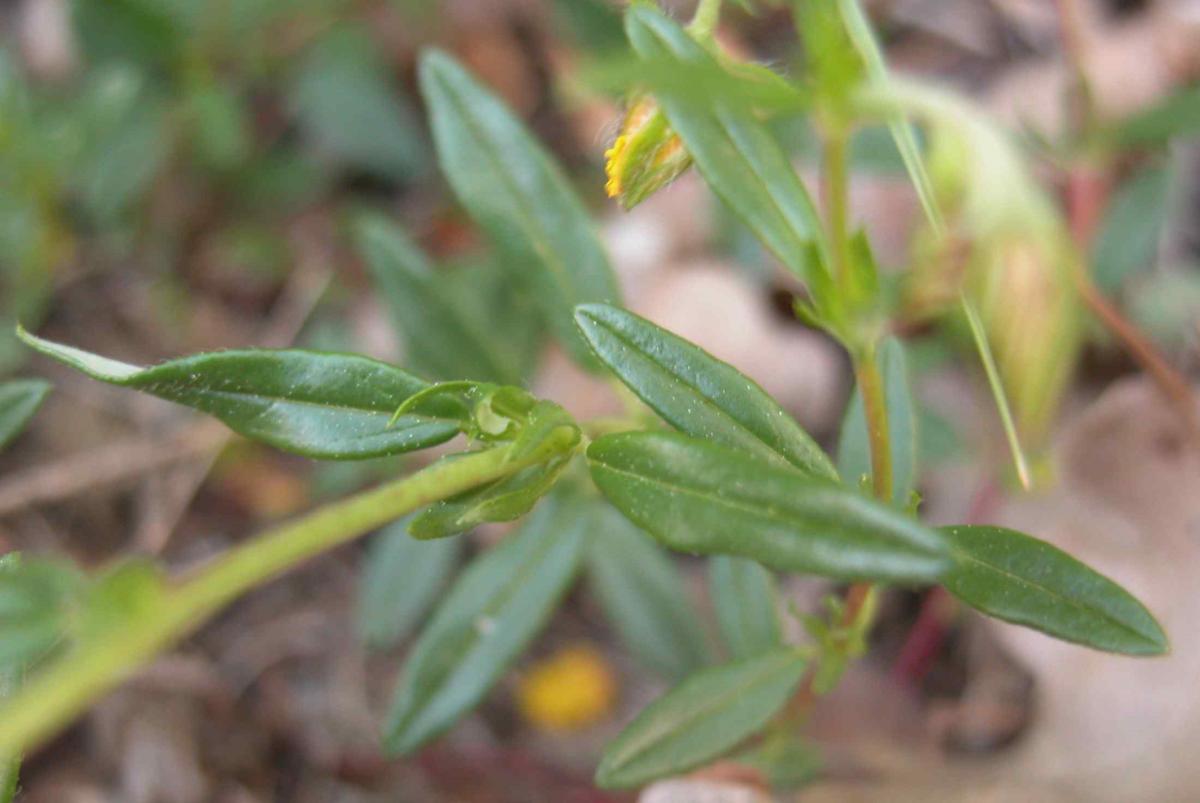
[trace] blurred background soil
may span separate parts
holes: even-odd
[[[631,307],[754,376],[826,445],[833,445],[852,379],[837,346],[790,315],[788,277],[689,174],[628,215],[603,198],[602,155],[620,118],[620,104],[588,88],[583,66],[621,34],[603,0],[189,2],[10,0],[0,5],[0,41],[7,57],[0,98],[29,94],[24,123],[5,105],[0,140],[9,155],[0,192],[3,329],[17,316],[50,338],[140,364],[217,347],[298,345],[353,350],[400,361],[405,352],[342,229],[347,212],[368,205],[387,210],[445,265],[481,261],[482,246],[438,176],[415,88],[415,55],[433,43],[455,53],[515,108],[569,169],[596,216]],[[815,782],[786,798],[801,801],[1186,801],[1200,799],[1200,769],[1191,758],[1200,735],[1200,647],[1192,637],[1200,611],[1200,458],[1171,410],[1116,344],[1093,336],[1045,453],[1053,481],[1031,496],[1003,482],[1005,454],[992,404],[973,364],[935,342],[918,352],[916,389],[922,404],[923,510],[935,521],[1009,522],[1052,540],[1129,587],[1173,634],[1174,653],[1152,662],[1102,655],[966,614],[942,593],[887,592],[869,655],[815,711],[810,731],[822,765]],[[377,732],[404,649],[367,650],[353,627],[365,542],[341,549],[249,595],[121,689],[24,765],[22,801],[29,803],[364,803],[407,801],[602,803],[639,797],[593,790],[591,776],[603,742],[665,686],[624,653],[585,587],[577,588],[528,656],[472,716],[415,758],[386,759]],[[101,385],[24,354],[7,340],[0,344],[0,370],[51,377],[57,390],[28,432],[0,458],[0,551],[67,554],[89,567],[133,551],[184,568],[232,546],[265,525],[417,464],[415,460],[324,466],[249,444],[180,408]],[[1038,0],[886,0],[867,4],[896,69],[958,87],[1023,136],[1052,137],[1063,129],[1067,80],[1055,3]],[[1184,369],[1195,369],[1200,252],[1200,143],[1178,143],[1158,170],[1173,177],[1170,197],[1133,204],[1136,221],[1112,240],[1129,246],[1152,224],[1149,242],[1113,284],[1119,301]],[[1114,115],[1142,109],[1200,71],[1200,4],[1183,0],[1098,0],[1074,4],[1084,15],[1088,68],[1099,106]],[[921,213],[901,167],[887,147],[864,147],[851,198],[884,264],[901,265]],[[786,8],[730,13],[721,35],[728,47],[772,65],[789,63],[795,39]],[[569,649],[584,649],[583,675],[563,673],[561,695],[590,694],[576,728],[557,730],[523,700],[522,685]],[[645,790],[646,803],[765,800],[759,778],[722,766]],[[610,386],[582,377],[555,351],[543,353],[534,388],[584,416],[614,409]],[[829,584],[791,577],[784,592],[800,608],[813,607]],[[683,559],[697,615],[711,619],[700,562]],[[499,536],[494,527],[471,536],[477,546]]]

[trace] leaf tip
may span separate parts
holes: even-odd
[[[439,85],[449,78],[451,73],[462,69],[454,56],[441,48],[430,47],[422,50],[418,59],[418,80],[422,91],[427,103],[433,94],[440,89]]]
[[[1138,652],[1137,654],[1146,657],[1164,657],[1171,654],[1172,648],[1169,637],[1155,616],[1147,610],[1148,626],[1148,632],[1144,633],[1147,649]]]
[[[15,325],[15,333],[18,339],[33,348],[37,348],[39,338],[33,335],[18,321]]]
[[[574,307],[573,316],[576,327],[579,331],[594,353],[600,356],[598,352],[597,330],[602,320],[614,309],[611,305],[601,302],[580,303]]]
[[[610,305],[600,302],[588,302],[578,304],[573,308],[574,319],[578,327],[586,333],[588,328],[594,324],[595,320],[603,315],[606,310],[611,309]]]

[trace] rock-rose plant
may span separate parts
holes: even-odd
[[[449,297],[425,258],[399,227],[379,216],[357,220],[355,241],[416,351],[412,363],[432,380],[364,356],[296,350],[239,350],[195,355],[145,368],[19,332],[29,346],[98,380],[196,408],[252,440],[320,460],[354,460],[407,453],[454,441],[460,448],[416,471],[257,535],[198,569],[172,576],[148,560],[128,559],[92,575],[60,561],[10,555],[0,560],[0,676],[10,693],[0,707],[0,757],[15,758],[53,736],[121,680],[245,593],[320,553],[403,518],[408,531],[371,552],[365,597],[375,600],[368,636],[389,643],[425,620],[408,653],[381,737],[394,756],[415,751],[443,734],[480,702],[545,625],[568,590],[583,576],[629,648],[675,686],[640,713],[606,749],[595,778],[602,787],[632,787],[758,746],[760,758],[798,730],[808,699],[833,688],[847,662],[863,651],[880,586],[940,586],[983,613],[1095,649],[1141,656],[1165,653],[1168,639],[1147,609],[1115,583],[1036,536],[992,526],[929,527],[917,516],[913,432],[903,344],[891,334],[900,296],[878,269],[865,234],[850,227],[846,202],[849,136],[861,124],[890,124],[928,214],[930,238],[964,235],[992,198],[971,185],[972,159],[1006,158],[962,101],[888,77],[861,12],[852,1],[810,0],[795,3],[808,66],[797,81],[730,58],[712,37],[720,2],[703,0],[691,26],[681,26],[646,2],[634,4],[624,17],[629,43],[642,67],[625,126],[609,155],[607,187],[628,208],[692,168],[806,289],[796,313],[844,345],[858,384],[836,462],[752,378],[622,306],[619,285],[583,204],[561,170],[509,109],[455,59],[437,50],[423,54],[419,77],[442,170],[460,203],[503,256],[503,282],[525,288],[549,334],[586,370],[615,378],[632,392],[628,416],[583,422],[519,386],[525,372],[505,338]],[[813,574],[847,584],[824,616],[804,616],[804,642],[785,640],[776,574]],[[822,214],[768,122],[781,109],[806,112],[823,143]],[[710,585],[723,645],[719,658],[706,640],[666,550],[711,557]],[[521,521],[503,541],[473,558],[443,595],[438,590],[456,564],[461,534],[484,522]],[[31,414],[47,387],[29,382],[0,388],[0,444]],[[1051,216],[1026,232],[1054,242],[1060,226],[1018,173],[1006,190],[1022,211]],[[963,182],[943,180],[947,152],[966,165]],[[930,151],[922,152],[909,126],[926,125]],[[991,370],[984,327],[972,326]],[[961,309],[979,322],[966,288]]]

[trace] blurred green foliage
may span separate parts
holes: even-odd
[[[0,376],[14,370],[25,357],[10,334],[17,319],[33,326],[42,317],[56,283],[114,265],[123,270],[152,270],[166,289],[158,298],[179,300],[177,285],[191,247],[205,254],[207,264],[231,264],[277,278],[293,263],[284,234],[287,217],[316,204],[341,204],[356,186],[393,188],[420,176],[429,164],[428,140],[399,79],[401,73],[371,36],[361,8],[346,0],[231,0],[217,4],[197,1],[77,0],[72,5],[71,28],[78,63],[66,75],[34,76],[18,60],[16,42],[0,39]],[[391,13],[419,18],[428,11],[406,1],[386,7]]]

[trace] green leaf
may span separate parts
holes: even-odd
[[[11,553],[0,558],[0,672],[17,672],[31,665],[47,653],[66,636],[79,599],[84,589],[84,580],[76,570],[64,564],[42,560],[28,560]]]
[[[578,307],[575,320],[600,359],[647,404],[672,425],[686,433],[754,453],[776,463],[792,465],[814,475],[836,480],[838,474],[821,448],[761,387],[731,366],[712,357],[702,349],[632,313],[607,305],[594,304]]]
[[[487,231],[528,286],[555,335],[586,366],[595,367],[595,360],[572,323],[573,308],[579,303],[617,300],[619,294],[614,274],[583,205],[556,164],[503,103],[446,54],[433,50],[422,57],[420,75],[422,92],[430,111],[434,137],[441,167],[462,204],[481,227]]]
[[[1020,532],[997,527],[962,525],[942,529],[952,543],[955,567],[943,581],[947,589],[962,601],[995,618],[1036,629],[1052,636],[1105,651],[1137,655],[1160,655],[1169,649],[1167,636],[1146,608],[1123,588],[1052,545]]]
[[[744,658],[759,654],[780,646],[782,640],[778,597],[774,577],[757,562],[743,558],[718,556],[711,559],[709,565],[709,586],[721,634],[733,658]]]
[[[654,540],[631,524],[607,504],[597,511],[596,531],[589,544],[587,569],[591,588],[610,622],[628,649],[649,668],[669,679],[678,679],[709,662],[711,656],[682,577],[669,555],[665,554]]]
[[[490,347],[497,356],[521,380],[518,384],[526,384],[536,368],[545,340],[545,326],[527,289],[511,280],[511,267],[506,267],[498,257],[488,258],[454,267],[440,277],[444,291],[468,318],[475,318],[485,332],[504,332],[504,338],[491,338]]]
[[[596,783],[603,788],[634,787],[658,778],[688,770],[719,756],[765,726],[773,715],[785,705],[804,676],[807,664],[795,649],[781,649],[747,660],[704,670],[690,677],[644,710],[607,748],[596,774]]]
[[[1168,212],[1168,175],[1164,168],[1157,166],[1144,170],[1122,186],[1108,206],[1092,251],[1092,270],[1097,286],[1108,292],[1118,291],[1127,278],[1154,267],[1159,238]]]
[[[393,411],[405,399],[428,386],[425,382],[391,365],[359,356],[295,350],[235,350],[194,355],[144,369],[41,339],[19,329],[18,335],[34,349],[109,384],[136,389],[213,415],[240,434],[285,450],[321,459],[357,459],[411,451],[444,442],[458,433],[458,424],[429,417],[403,416],[389,426]]]
[[[408,535],[406,519],[391,525],[375,536],[368,550],[358,598],[357,622],[359,634],[368,645],[380,648],[390,647],[405,638],[435,599],[457,562],[464,542],[460,539],[447,539],[429,543],[419,541]]]
[[[66,178],[79,197],[82,207],[102,226],[111,225],[133,204],[145,195],[169,154],[170,146],[168,110],[165,101],[149,87],[146,78],[126,64],[94,71],[90,77],[84,95],[71,109],[77,116],[83,142]]]
[[[553,4],[556,14],[569,30],[574,40],[586,50],[597,52],[619,51],[625,47],[620,15],[615,8],[604,0],[556,0]]]
[[[602,436],[591,444],[587,452],[594,481],[617,509],[674,550],[704,554],[724,554],[751,558],[771,569],[819,574],[835,578],[918,583],[937,582],[950,563],[946,543],[940,534],[890,508],[834,483],[777,466],[759,457],[672,433],[633,432]]]
[[[810,242],[823,258],[826,248],[819,219],[809,194],[776,140],[750,109],[726,102],[712,103],[700,102],[684,93],[659,92],[658,98],[673,129],[679,134],[707,183],[795,275],[812,282],[814,271],[823,271],[824,267],[810,264]],[[640,59],[656,64],[668,60],[710,66],[715,58],[687,34],[685,30],[656,10],[646,6],[631,7],[626,16],[626,33]]]
[[[217,170],[231,170],[245,163],[253,153],[253,144],[246,107],[242,99],[233,88],[221,84],[207,77],[194,79],[186,97],[193,145],[197,160],[206,167]]]
[[[166,70],[182,57],[185,39],[180,17],[169,4],[133,0],[78,0],[72,4],[72,31],[79,37],[89,65],[114,61],[132,62],[148,70]]]
[[[471,564],[439,606],[409,655],[386,728],[386,744],[393,754],[409,753],[442,733],[478,703],[545,624],[576,573],[583,549],[587,520],[578,516],[576,507],[561,498],[539,508],[522,528]]]
[[[1164,144],[1174,138],[1187,135],[1200,130],[1200,87],[1192,86],[1173,93],[1159,103],[1144,111],[1126,118],[1113,125],[1110,130],[1102,132],[1102,137],[1118,148],[1144,147]]]
[[[387,69],[375,52],[370,36],[365,30],[347,27],[325,36],[305,55],[289,97],[291,109],[319,151],[336,162],[365,170],[387,179],[404,179],[426,172],[426,146],[417,117],[406,100],[388,78]]]
[[[1189,269],[1154,271],[1131,287],[1127,297],[1128,314],[1132,322],[1170,353],[1183,353],[1189,348],[1194,336],[1197,313],[1200,308],[1200,272],[1193,267]]]
[[[521,382],[521,371],[507,362],[492,346],[498,339],[480,328],[476,319],[469,317],[448,292],[447,284],[441,281],[425,256],[400,228],[380,215],[368,215],[358,220],[355,231],[355,240],[392,315],[393,322],[403,334],[409,358],[417,368],[440,379],[472,379],[514,384]]]
[[[907,508],[917,479],[917,428],[916,409],[912,395],[905,351],[899,340],[889,337],[880,344],[876,355],[884,381],[893,473],[893,504],[901,508]],[[871,475],[870,450],[861,390],[856,389],[843,421],[838,448],[838,469],[847,482],[857,484],[862,477]]]
[[[408,529],[413,538],[422,540],[439,539],[467,531],[483,523],[512,521],[528,513],[538,501],[552,489],[569,463],[569,455],[529,467],[502,480],[435,503],[418,514],[412,520]]]
[[[23,429],[51,389],[51,384],[41,380],[13,380],[0,385],[0,449],[8,445]]]
[[[772,732],[758,744],[731,756],[729,760],[736,764],[754,769],[761,773],[772,787],[778,790],[789,790],[798,789],[816,780],[825,768],[820,749],[798,730],[793,732],[786,731]]]

